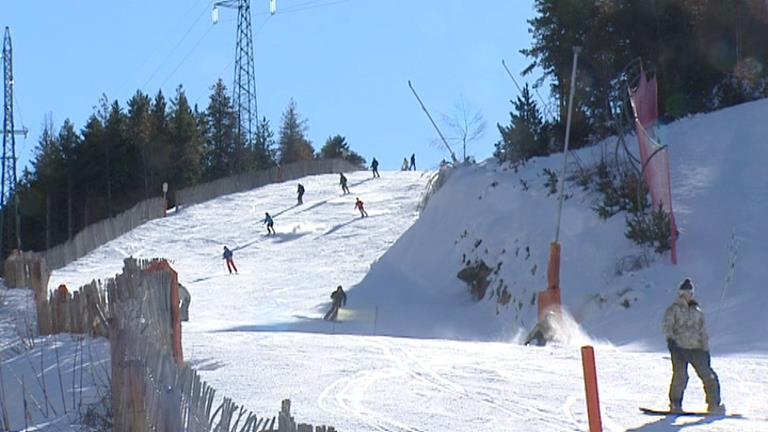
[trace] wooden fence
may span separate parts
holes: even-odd
[[[169,266],[158,265],[159,260],[138,260],[127,258],[121,274],[104,282],[93,282],[72,293],[62,286],[50,295],[39,309],[38,317],[41,334],[72,333],[107,336],[110,340],[113,428],[115,432],[144,432],[153,431],[176,432],[250,432],[265,431],[269,432],[336,431],[333,427],[296,424],[290,413],[290,401],[285,400],[279,415],[272,417],[260,417],[226,397],[213,410],[216,391],[201,379],[197,372],[179,360],[180,356],[175,352],[174,323],[178,308],[171,299],[176,277]]]
[[[73,239],[42,252],[42,254],[49,269],[53,270],[61,268],[87,254],[102,245],[124,234],[150,220],[164,216],[165,202],[162,198],[152,198],[138,203],[130,209],[112,218],[105,219],[88,226],[76,234]]]
[[[361,168],[341,159],[322,159],[297,162],[261,171],[249,172],[212,181],[180,190],[176,194],[176,201],[177,205],[187,206],[204,202],[223,195],[245,191],[272,183],[297,179],[309,175],[313,175],[355,171]]]

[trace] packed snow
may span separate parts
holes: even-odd
[[[588,430],[579,346],[588,343],[595,345],[604,430],[614,431],[768,431],[768,349],[765,284],[768,235],[760,223],[768,200],[768,178],[761,164],[768,156],[762,137],[767,136],[768,101],[758,101],[710,114],[695,116],[658,129],[662,142],[669,145],[674,205],[680,230],[679,265],[672,265],[667,255],[653,255],[650,267],[632,270],[623,264],[645,252],[624,237],[624,215],[602,221],[592,209],[596,196],[568,182],[561,229],[563,301],[574,319],[569,339],[543,348],[520,346],[521,335],[535,323],[534,293],[545,287],[549,243],[554,239],[557,200],[547,189],[544,168],[560,171],[562,155],[536,159],[516,170],[491,160],[450,170],[447,181],[419,214],[419,206],[434,172],[382,172],[381,179],[371,179],[369,172],[348,173],[352,194],[342,196],[337,175],[314,176],[221,197],[145,224],[53,274],[49,287],[64,283],[71,287],[120,272],[123,257],[168,257],[191,293],[190,321],[184,324],[184,356],[217,390],[261,415],[273,415],[283,398],[290,398],[297,421],[332,425],[343,431],[559,431]],[[707,315],[714,369],[719,374],[724,404],[744,418],[654,418],[639,413],[638,406],[665,408],[671,369],[660,326],[663,311],[675,298],[677,285],[684,276],[693,277],[697,296]],[[482,259],[497,270],[485,299],[473,303],[466,285],[455,276],[465,260]],[[337,324],[321,320],[337,284],[347,289],[349,300]],[[684,406],[694,411],[706,408],[700,382],[692,371]],[[576,152],[581,167],[596,163],[602,147],[612,153],[612,141]],[[232,248],[239,275],[229,275],[221,255],[224,244]],[[491,290],[506,283],[512,299],[501,305]],[[262,221],[267,211],[275,218],[276,235],[268,237]],[[355,197],[361,197],[370,216],[362,219],[354,208]],[[295,206],[297,182],[307,187],[303,205]],[[732,282],[725,283],[733,264]]]

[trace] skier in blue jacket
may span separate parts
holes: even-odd
[[[268,212],[265,212],[265,218],[262,222],[267,225],[268,235],[271,234],[275,234],[273,218],[270,216]]]

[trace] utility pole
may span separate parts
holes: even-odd
[[[250,0],[223,0],[214,3],[213,18],[215,24],[218,20],[218,6],[237,9],[238,13],[238,19],[236,49],[235,72],[233,87],[233,102],[238,118],[238,136],[245,141],[247,145],[251,145],[255,131],[255,125],[258,120],[255,73],[252,28],[251,23]],[[271,14],[275,12],[274,0],[270,4]]]
[[[6,229],[5,220],[7,216],[15,234],[15,247],[21,251],[20,217],[19,213],[18,196],[16,188],[17,184],[15,144],[15,135],[27,135],[28,129],[14,130],[13,89],[14,82],[12,68],[12,47],[9,27],[5,26],[5,30],[2,55],[4,67],[4,111],[2,168],[0,192],[0,237],[0,259],[4,259],[10,242],[6,242],[5,233]],[[7,207],[13,197],[13,213],[9,214]]]

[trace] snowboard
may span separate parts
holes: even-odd
[[[708,416],[715,417],[721,417],[740,418],[744,416],[740,414],[731,413],[719,414],[711,414],[707,412],[692,411],[674,412],[667,410],[660,410],[643,407],[639,407],[640,411],[648,415],[671,416],[695,416],[704,417]]]

